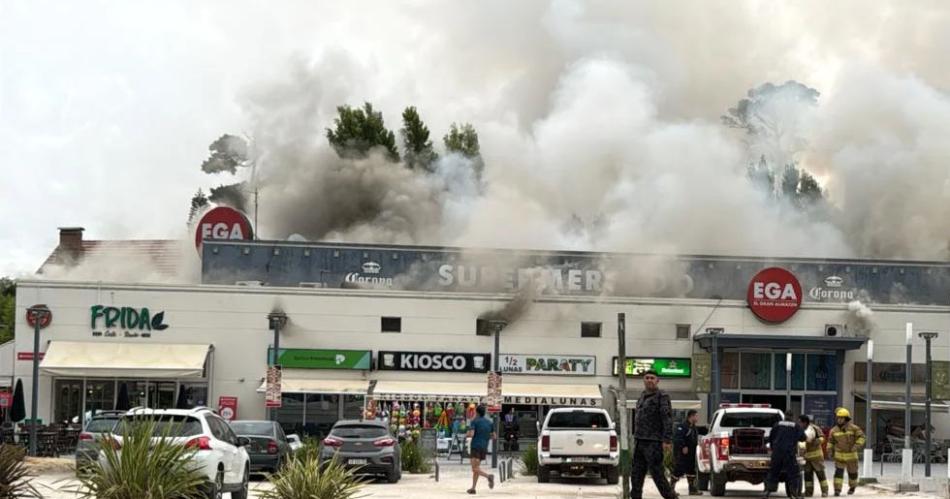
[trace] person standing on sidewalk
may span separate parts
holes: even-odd
[[[833,459],[835,463],[835,469],[834,482],[835,496],[839,496],[843,487],[843,478],[846,469],[849,477],[849,486],[848,495],[854,495],[858,482],[858,454],[865,444],[865,435],[861,428],[851,422],[850,412],[844,408],[839,408],[836,412],[837,424],[831,429],[829,442],[831,446]]]
[[[673,455],[675,461],[671,485],[674,490],[677,482],[682,478],[686,477],[690,496],[697,496],[702,495],[696,485],[696,450],[698,443],[698,435],[696,427],[699,417],[698,411],[690,409],[684,421],[677,425],[673,438]]]
[[[800,477],[801,472],[797,461],[798,449],[798,442],[806,440],[804,430],[794,422],[792,411],[786,411],[784,420],[778,422],[771,428],[768,439],[771,452],[769,471],[766,480],[766,498],[777,489],[780,476],[784,474],[787,495],[792,498],[800,497],[801,482]]]
[[[821,489],[822,497],[827,497],[829,491],[825,467],[825,458],[823,449],[824,439],[824,434],[822,429],[811,421],[807,415],[802,415],[799,419],[800,425],[806,433],[805,461],[804,470],[805,489],[804,496],[811,497],[814,493],[814,479],[816,475]]]
[[[470,449],[470,459],[472,470],[472,487],[466,491],[469,494],[475,494],[478,480],[481,475],[488,480],[489,489],[493,489],[494,485],[494,475],[484,472],[480,468],[481,462],[486,458],[489,442],[494,439],[495,435],[493,422],[485,416],[486,410],[485,405],[479,405],[476,409],[477,417],[472,420],[469,426],[468,437],[471,438]]]
[[[659,379],[655,370],[647,370],[643,376],[645,389],[637,402],[634,423],[634,449],[632,458],[631,489],[630,499],[641,499],[646,472],[649,471],[658,490],[664,499],[677,499],[678,497],[665,476],[664,461],[664,451],[672,449],[672,410],[670,396],[658,388]]]

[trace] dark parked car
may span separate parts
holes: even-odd
[[[98,461],[99,457],[99,441],[104,435],[111,434],[114,430],[121,417],[126,412],[122,411],[107,411],[96,414],[89,419],[79,436],[76,452],[76,467],[79,469],[90,464]]]
[[[293,452],[286,436],[277,422],[271,421],[244,421],[232,421],[230,425],[235,434],[241,437],[247,437],[251,442],[246,448],[250,458],[251,472],[257,472],[263,471],[276,472],[289,459]]]
[[[355,468],[361,474],[384,475],[389,483],[396,483],[401,477],[401,462],[400,447],[397,440],[391,435],[388,427],[383,422],[351,420],[343,420],[337,422],[332,428],[329,435],[324,439],[320,457],[321,461],[336,459],[347,466]]]

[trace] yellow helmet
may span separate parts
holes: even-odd
[[[850,412],[845,408],[838,408],[836,412],[836,417],[843,418],[851,418]]]

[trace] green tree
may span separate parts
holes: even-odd
[[[326,135],[330,144],[341,158],[365,158],[373,148],[380,147],[384,149],[389,160],[396,162],[400,160],[395,141],[395,134],[386,128],[381,112],[375,111],[370,103],[366,102],[362,108],[355,108],[344,105],[337,108],[338,116],[334,121],[334,129],[326,128]]]
[[[448,154],[457,153],[473,161],[476,178],[480,180],[484,166],[484,163],[480,153],[480,148],[478,135],[474,127],[468,123],[464,123],[460,125],[453,122],[448,133],[443,138],[443,142]]]
[[[0,344],[14,339],[15,321],[16,282],[10,278],[4,277],[0,279]]]
[[[188,223],[190,224],[194,219],[196,215],[209,205],[209,201],[207,196],[203,192],[200,188],[191,199],[191,207],[189,212]]]
[[[202,164],[201,169],[207,173],[217,173],[226,171],[232,174],[236,173],[238,167],[247,166],[248,156],[248,143],[244,138],[237,136],[228,134],[224,134],[212,143],[209,147],[211,154]]]
[[[807,144],[802,133],[802,123],[807,111],[815,107],[820,93],[816,90],[798,82],[791,80],[779,85],[765,83],[748,91],[747,97],[742,99],[720,119],[727,126],[745,131],[750,155],[759,158],[758,164],[750,165],[748,174],[754,184],[777,198],[785,199],[799,207],[805,207],[823,199],[823,194],[817,180],[799,165],[797,157]]]
[[[403,121],[403,127],[400,131],[403,140],[404,162],[411,169],[421,169],[432,172],[434,164],[438,157],[431,142],[429,129],[424,124],[415,107],[410,106],[405,109],[402,115]]]

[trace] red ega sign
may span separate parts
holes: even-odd
[[[758,272],[750,281],[747,293],[747,303],[754,314],[761,320],[771,323],[781,323],[792,317],[800,307],[802,300],[802,288],[796,277],[787,270],[776,267],[771,267]]]
[[[242,212],[229,207],[221,206],[212,209],[204,214],[196,226],[196,232],[195,239],[196,247],[200,252],[203,240],[207,239],[226,240],[251,240],[253,236],[253,231],[250,221]]]

